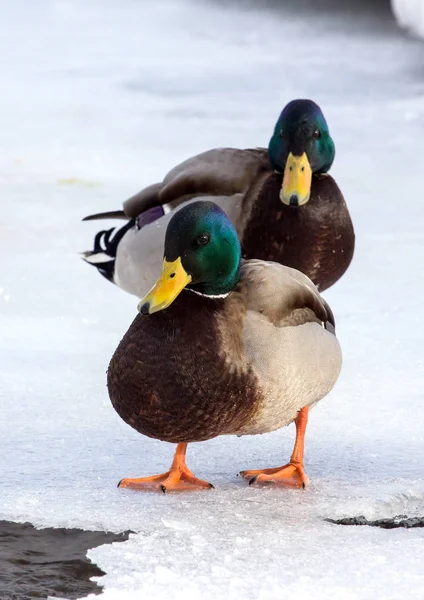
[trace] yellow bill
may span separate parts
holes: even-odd
[[[192,277],[186,273],[182,265],[180,256],[174,262],[169,262],[164,258],[161,276],[150,291],[138,304],[138,310],[143,314],[151,314],[167,308],[187,285],[192,281]]]
[[[280,198],[283,203],[289,206],[300,206],[308,202],[310,196],[312,176],[312,171],[306,153],[304,153],[299,157],[290,153],[287,160],[284,173],[282,187],[280,193]]]

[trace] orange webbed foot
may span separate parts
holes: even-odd
[[[275,468],[256,470],[248,470],[240,472],[241,476],[249,480],[249,486],[256,483],[261,484],[271,483],[272,484],[296,488],[305,488],[308,484],[309,480],[304,471],[303,459],[304,455],[304,439],[306,427],[308,419],[308,407],[304,407],[299,412],[295,420],[296,428],[296,438],[294,447],[290,462],[281,467]]]
[[[196,477],[185,464],[185,456],[187,444],[178,444],[174,459],[170,470],[162,474],[139,478],[124,478],[119,482],[118,487],[141,491],[158,491],[162,492],[193,491],[203,489],[210,489],[214,487],[213,485]]]
[[[299,463],[288,463],[282,467],[258,470],[247,470],[240,473],[241,476],[249,480],[249,485],[257,484],[271,484],[296,488],[305,488],[308,484],[309,480],[305,474],[303,464]]]
[[[119,488],[127,488],[140,491],[160,491],[164,493],[168,492],[185,491],[191,491],[203,489],[212,489],[214,486],[206,481],[197,478],[187,469],[188,472],[170,469],[172,470],[162,474],[148,477],[136,478],[125,478],[120,481],[118,485]]]

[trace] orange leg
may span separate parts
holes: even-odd
[[[250,480],[248,484],[261,483],[271,483],[283,485],[296,488],[300,487],[305,488],[308,483],[308,479],[304,471],[303,459],[304,455],[304,440],[308,416],[308,407],[303,407],[295,420],[296,430],[296,437],[293,452],[289,463],[282,467],[258,470],[250,470],[242,471],[240,475]]]
[[[129,488],[134,490],[161,491],[165,493],[169,491],[180,491],[204,489],[213,488],[213,485],[203,480],[196,478],[186,465],[186,455],[187,443],[178,443],[170,471],[162,474],[140,478],[124,478],[119,482],[118,487]]]

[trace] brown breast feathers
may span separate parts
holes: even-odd
[[[251,204],[251,210],[242,235],[242,243],[243,257],[249,259],[254,258],[274,261],[298,269],[309,277],[322,291],[334,284],[345,272],[351,261],[354,249],[354,231],[348,210],[342,194],[332,177],[327,175],[313,175],[310,201],[303,206],[292,208],[285,205],[279,199],[282,180],[282,176],[268,171],[249,192],[245,200],[246,205]]]
[[[188,442],[205,440],[222,434],[236,432],[245,421],[249,419],[258,402],[255,377],[247,368],[243,372],[231,369],[231,361],[225,355],[225,343],[220,332],[220,312],[224,307],[224,300],[205,299],[185,290],[169,308],[149,316],[137,315],[112,357],[108,371],[108,389],[113,406],[123,420],[144,435],[170,442]]]

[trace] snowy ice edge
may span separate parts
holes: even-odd
[[[421,0],[391,0],[392,10],[397,21],[401,27],[410,31],[423,38],[424,38],[424,2]]]
[[[90,578],[102,588],[100,595],[91,593],[77,600],[95,600],[99,598],[106,600],[136,600],[144,593],[147,597],[155,592],[160,600],[169,598],[169,586],[178,585],[171,597],[176,600],[198,600],[201,594],[205,600],[216,600],[216,590],[201,590],[208,577],[205,573],[201,574],[198,582],[190,577],[185,578],[183,586],[172,562],[165,552],[161,557],[163,564],[145,559],[146,565],[139,559],[143,554],[143,545],[147,542],[146,533],[140,531],[131,533],[127,541],[101,545],[88,551],[87,556],[93,563],[105,572],[105,576],[97,576]],[[375,529],[399,529],[395,527],[384,526],[384,522],[411,521],[404,528],[423,528],[424,515],[424,493],[418,490],[384,495],[370,504],[369,499],[359,498],[346,501],[334,512],[345,517],[332,519],[325,516],[329,511],[322,510],[312,516],[312,521],[326,523],[338,529],[340,525],[356,525],[357,539],[361,539],[362,543],[368,543],[375,534],[372,530],[368,535],[366,530]],[[166,529],[174,531],[176,548],[180,543],[187,548],[188,538],[200,540],[202,536],[196,534],[196,525],[186,520],[168,520],[160,518],[161,525]],[[297,598],[304,599],[312,597],[312,591],[306,577],[304,581],[295,584],[293,589],[287,590],[288,598]],[[398,552],[398,544],[403,542],[395,535],[382,541],[383,545],[394,546],[388,553]],[[121,556],[119,547],[127,548],[124,553],[128,562],[124,566],[119,560]],[[216,565],[214,575],[219,578],[222,574],[219,568],[226,569],[226,565]],[[339,587],[338,594],[349,593],[349,585],[347,581],[345,586]],[[327,600],[326,592],[324,590],[315,597],[321,600]],[[358,510],[367,514],[369,518],[359,516]],[[239,597],[228,592],[231,599]],[[199,554],[193,553],[195,560],[199,559]],[[407,519],[403,518],[406,512],[411,516]],[[388,559],[379,557],[383,564]],[[238,539],[234,539],[234,547],[236,547]],[[326,535],[336,535],[330,531]],[[347,531],[346,543],[350,535]],[[57,600],[70,600],[67,598],[60,598]],[[348,524],[349,520],[358,522]],[[352,594],[352,600],[358,596]],[[266,596],[260,595],[261,600]]]

